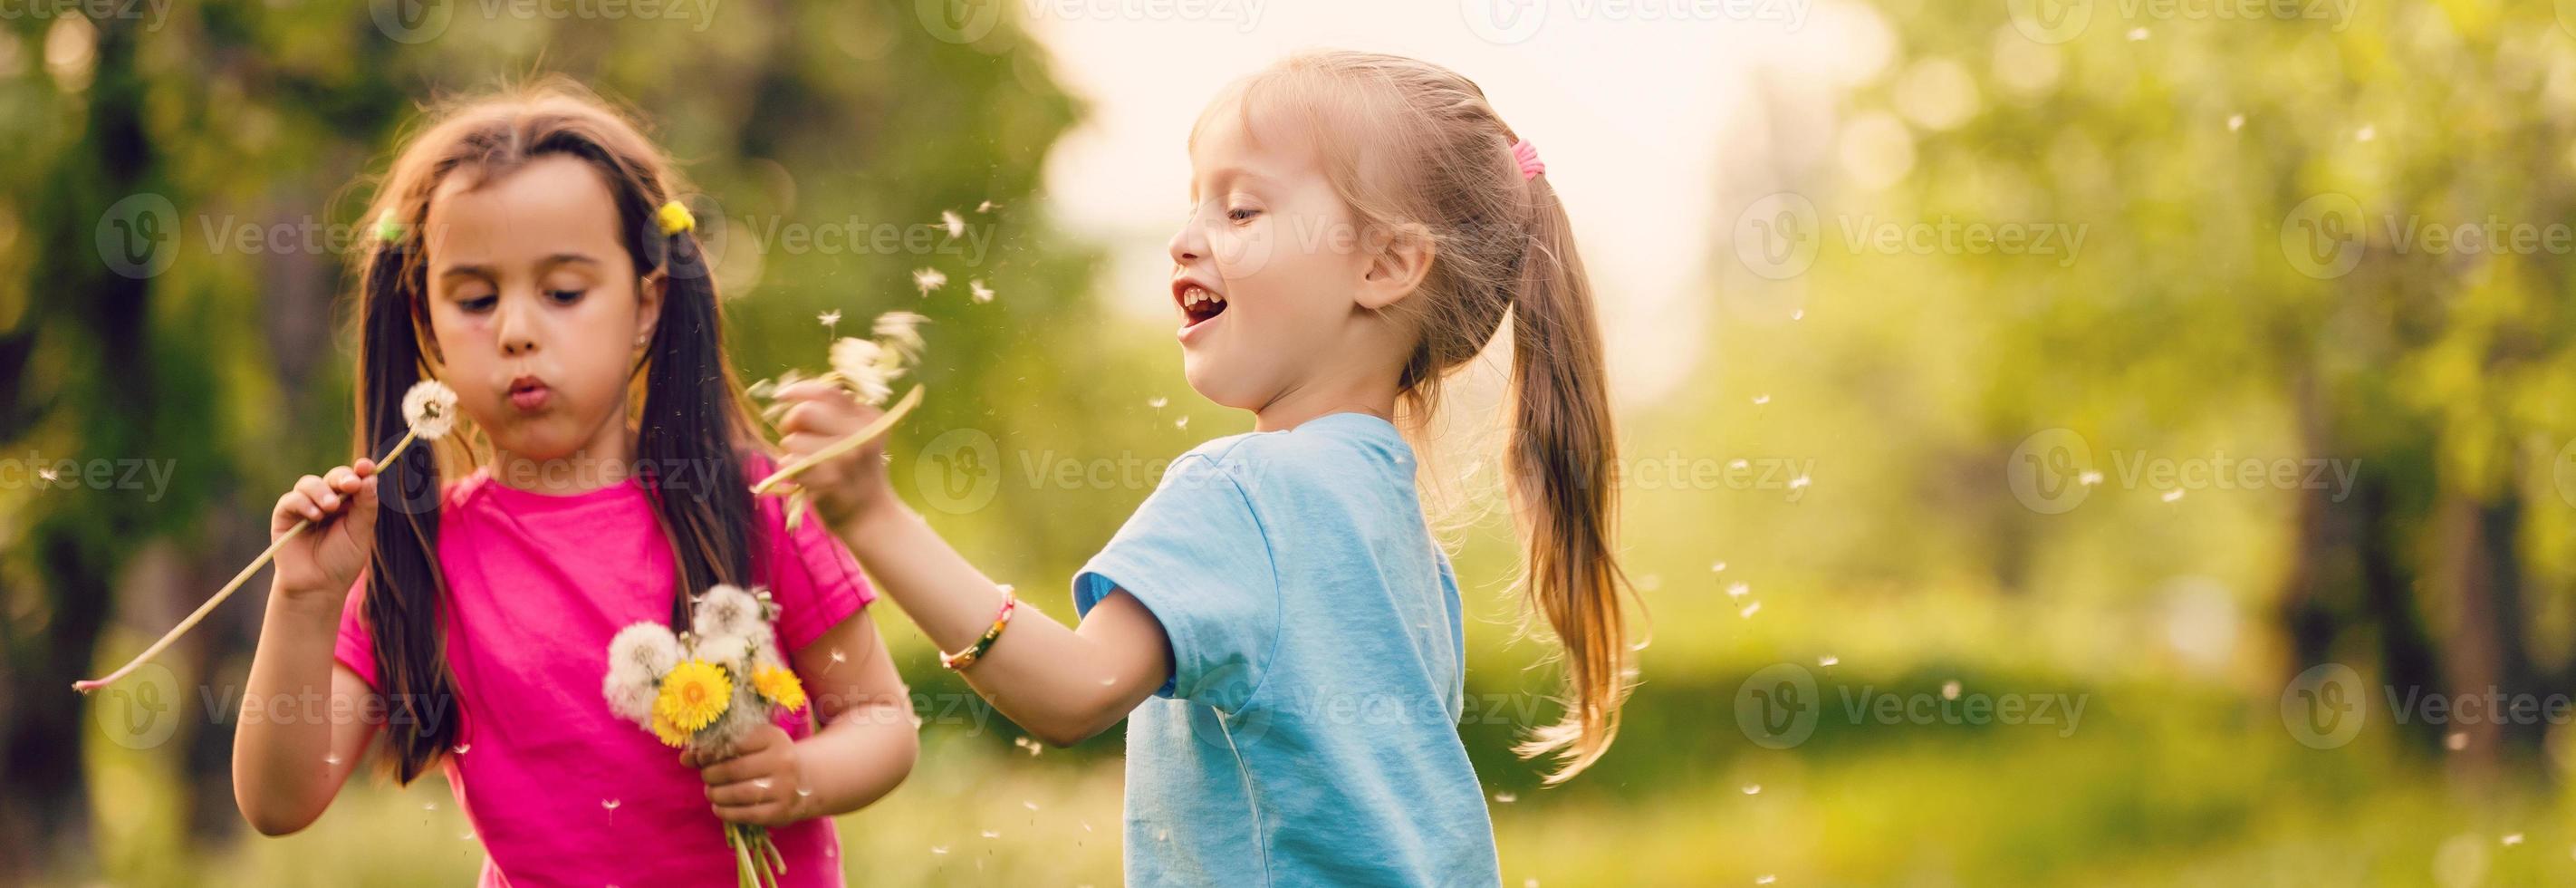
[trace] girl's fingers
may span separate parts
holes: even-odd
[[[324,477],[327,484],[334,490],[344,494],[353,492],[361,479],[352,467],[341,466],[329,470]]]
[[[299,520],[316,520],[320,512],[302,492],[291,491],[281,496],[273,513],[272,532],[282,530]]]
[[[733,806],[719,805],[714,807],[715,814],[722,820],[733,823],[757,825],[776,825],[779,819],[774,816],[777,805],[769,804],[744,806]]]
[[[319,521],[323,515],[338,508],[340,495],[331,489],[323,479],[317,476],[306,475],[296,483],[295,491],[310,499],[317,510],[307,515],[307,519]]]
[[[822,380],[803,380],[779,388],[774,392],[773,400],[806,402],[820,400],[838,394],[840,390],[837,384]]]
[[[373,459],[361,457],[349,467],[361,477],[373,476],[379,468]]]
[[[720,808],[727,807],[756,807],[772,802],[782,789],[774,785],[765,789],[747,780],[712,787],[708,791],[707,798]]]
[[[760,769],[743,757],[708,762],[700,766],[702,780],[711,787],[742,783],[760,776]]]

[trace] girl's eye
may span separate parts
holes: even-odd
[[[1258,215],[1260,210],[1252,208],[1236,208],[1228,211],[1227,215],[1230,220],[1237,222],[1243,222],[1248,221]]]
[[[560,304],[568,305],[578,301],[584,296],[586,291],[580,290],[549,290],[547,294],[549,298]]]
[[[477,297],[457,300],[459,307],[466,312],[478,314],[490,311],[497,303],[497,295],[486,295]]]

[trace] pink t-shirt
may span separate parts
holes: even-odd
[[[448,756],[444,771],[488,855],[482,886],[733,885],[735,862],[697,774],[644,729],[611,713],[601,693],[608,643],[617,631],[639,621],[668,622],[674,590],[674,554],[640,485],[630,483],[568,496],[552,496],[506,487],[480,471],[446,490],[438,530],[438,558],[449,589],[446,649],[462,701],[458,753]],[[764,532],[756,535],[755,573],[781,606],[779,642],[792,655],[874,599],[852,555],[812,516],[788,535],[779,498],[756,501]],[[837,837],[829,820],[818,818],[771,830],[788,867],[783,886],[842,886]],[[372,640],[363,615],[364,578],[346,599],[335,658],[376,687]],[[788,727],[799,738],[811,734],[810,710]]]

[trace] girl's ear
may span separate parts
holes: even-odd
[[[641,348],[650,342],[661,314],[667,289],[667,275],[660,269],[640,279],[637,291],[638,299],[638,313],[635,331],[635,341],[637,348]]]
[[[1356,296],[1360,305],[1371,310],[1383,310],[1410,295],[1419,288],[1431,267],[1436,252],[1431,238],[1420,224],[1410,224],[1397,231],[1371,259],[1364,270]]]

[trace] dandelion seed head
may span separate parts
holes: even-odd
[[[961,216],[954,211],[942,211],[941,216],[942,224],[951,238],[962,238],[965,233],[965,223]]]
[[[829,327],[835,327],[842,318],[842,312],[838,310],[832,310],[817,314],[817,320],[819,324]]]
[[[419,438],[426,440],[438,440],[452,429],[458,396],[452,388],[436,380],[423,380],[408,388],[402,400],[402,410],[407,422]]]

